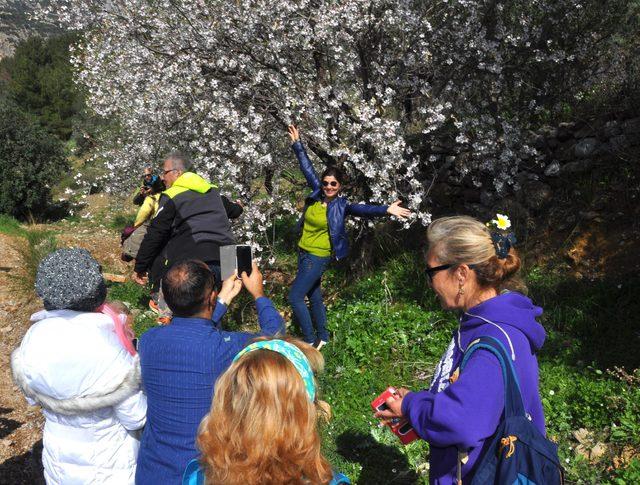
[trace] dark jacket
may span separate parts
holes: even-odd
[[[351,204],[343,197],[339,196],[327,204],[327,215],[330,239],[334,255],[337,260],[345,258],[349,251],[349,243],[345,225],[345,219],[348,214],[361,217],[373,217],[386,215],[389,205]],[[307,199],[305,206],[305,212],[310,202],[321,201],[324,197],[320,180],[314,169],[302,143],[298,141],[291,145],[299,162],[300,168],[306,179],[309,186],[312,190]],[[300,222],[304,222],[304,212]]]
[[[216,381],[230,365],[235,357],[257,334],[220,330],[220,322],[226,311],[226,306],[218,302],[211,320],[199,318],[173,318],[170,325],[152,328],[143,334],[139,342],[140,363],[143,388],[147,397],[147,419],[138,455],[136,478],[136,485],[179,484],[187,463],[200,455],[195,443],[199,424],[210,409]],[[284,320],[268,298],[260,297],[255,302],[261,335],[271,336],[285,333]]]
[[[159,203],[159,209],[150,224],[137,255],[135,269],[136,273],[143,273],[148,270],[157,256],[164,250],[164,267],[168,269],[175,262],[186,259],[198,259],[208,263],[219,261],[219,246],[235,244],[235,239],[232,233],[229,218],[235,218],[240,216],[242,209],[239,205],[231,203],[219,193],[217,189],[195,173],[187,172],[179,177],[169,189],[162,193]]]

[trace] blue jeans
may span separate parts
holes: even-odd
[[[306,252],[300,252],[298,259],[298,268],[296,277],[288,295],[288,300],[292,308],[294,316],[301,328],[304,340],[308,343],[315,343],[317,331],[317,338],[329,342],[329,336],[326,326],[326,309],[324,305],[320,286],[321,278],[331,259],[330,257],[318,257]],[[305,302],[305,295],[309,300],[311,308],[311,313]],[[316,326],[316,331],[313,326],[312,315]]]

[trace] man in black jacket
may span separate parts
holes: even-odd
[[[166,157],[161,175],[167,189],[162,193],[159,203],[159,209],[154,217],[142,242],[137,256],[133,278],[139,284],[146,284],[146,274],[154,265],[151,277],[154,289],[158,288],[161,278],[175,262],[190,259],[202,260],[211,268],[216,278],[216,284],[220,285],[220,246],[236,243],[228,218],[238,218],[242,212],[242,207],[220,195],[218,189],[198,175],[190,171],[192,162],[185,156],[174,151]]]

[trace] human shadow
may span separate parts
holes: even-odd
[[[20,427],[22,423],[13,419],[2,417],[0,417],[0,440],[11,434],[15,430]]]
[[[22,423],[13,419],[4,417],[0,417],[0,439],[2,439],[9,435],[16,429],[20,427]],[[10,408],[0,407],[0,413],[2,415],[11,413],[14,410]]]
[[[0,485],[45,485],[42,463],[42,439],[34,444],[32,449],[18,456],[13,457],[6,460],[0,464]]]
[[[419,476],[411,469],[405,456],[393,447],[376,442],[370,435],[349,431],[341,434],[337,440],[337,452],[348,461],[359,463],[363,467],[357,484],[416,484]]]

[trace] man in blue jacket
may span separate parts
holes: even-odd
[[[243,272],[241,281],[234,276],[225,281],[219,294],[215,290],[215,278],[206,264],[200,261],[190,260],[174,264],[162,280],[162,290],[167,303],[174,315],[170,325],[149,330],[140,339],[139,349],[143,387],[148,402],[147,423],[143,433],[136,472],[136,484],[181,484],[182,474],[188,462],[199,455],[194,442],[200,421],[210,409],[215,382],[231,363],[234,357],[256,334],[224,331],[220,329],[220,321],[228,305],[244,286],[254,298],[261,330],[260,335],[276,335],[284,332],[284,321],[270,300],[264,296],[262,276],[255,262],[250,276]]]

